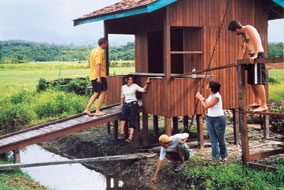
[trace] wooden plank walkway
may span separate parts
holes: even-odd
[[[119,119],[121,111],[120,105],[116,104],[117,105],[112,105],[102,108],[103,111],[106,112],[106,115],[100,116],[96,116],[90,117],[85,114],[79,114],[69,117],[39,125],[23,130],[13,133],[8,134],[0,137],[0,153],[6,152],[19,149],[29,145],[34,144],[52,139],[61,136],[71,133],[86,129],[88,128]],[[138,101],[140,108],[142,105],[142,101]]]
[[[3,170],[11,169],[16,168],[38,167],[39,166],[49,166],[67,164],[86,163],[93,162],[91,163],[98,162],[114,161],[129,160],[135,160],[151,158],[155,157],[158,154],[152,153],[138,153],[134,154],[119,155],[111,156],[98,157],[90,158],[73,159],[67,160],[62,160],[50,162],[31,163],[17,164],[6,164],[0,165],[0,171]]]

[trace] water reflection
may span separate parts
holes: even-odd
[[[105,177],[105,176],[93,170],[87,168],[80,164],[63,164],[65,165],[44,166],[40,167],[24,168],[21,170],[26,173],[41,184],[49,187],[54,190],[104,190],[102,189],[111,190],[122,190],[120,189],[129,190],[137,189],[138,188],[128,186],[127,184],[115,178],[109,176]],[[62,157],[53,153],[49,152],[37,145],[32,145],[25,148],[25,150],[21,150],[20,154],[21,158],[21,163],[28,163],[43,162],[63,160],[67,160],[67,158]]]

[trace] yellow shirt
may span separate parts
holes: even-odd
[[[100,70],[100,76],[102,77],[106,77],[106,64],[104,55],[104,51],[99,45],[98,47],[93,49],[91,53],[90,60],[90,80],[94,80],[98,78],[96,70],[96,65],[99,64],[101,65]]]

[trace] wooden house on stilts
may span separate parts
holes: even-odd
[[[232,20],[238,20],[245,25],[249,24],[255,26],[260,33],[266,56],[268,41],[268,20],[283,18],[283,1],[279,0],[168,0],[121,0],[120,2],[85,15],[74,20],[74,26],[99,21],[104,21],[104,31],[106,39],[111,34],[130,34],[135,35],[135,73],[132,73],[137,84],[143,85],[149,75],[154,77],[147,93],[141,96],[143,107],[143,114],[153,114],[154,118],[158,116],[165,116],[166,132],[169,136],[172,132],[172,119],[181,116],[189,116],[195,114],[195,94],[201,87],[204,80],[203,75],[199,75],[195,78],[190,73],[194,68],[198,71],[207,69],[212,56],[211,68],[221,67],[216,70],[207,72],[209,76],[215,76],[215,80],[219,81],[222,85],[221,92],[223,99],[223,109],[238,110],[238,84],[236,67],[222,67],[235,63],[239,53],[239,48],[241,41],[227,30],[227,24]],[[108,76],[108,82],[109,88],[106,100],[108,105],[120,102],[120,88],[123,83],[123,76]],[[205,111],[199,104],[196,110],[199,120]],[[253,101],[254,97],[250,95],[248,99],[248,103]],[[107,68],[108,66],[108,48],[106,52]],[[221,26],[220,39],[216,39]],[[213,54],[215,42],[217,46]],[[225,20],[222,26],[223,17]],[[251,94],[249,89],[247,94]],[[198,140],[202,140],[201,135]]]

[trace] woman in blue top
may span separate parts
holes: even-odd
[[[226,119],[224,115],[224,112],[222,108],[222,98],[219,92],[221,86],[218,82],[212,81],[211,80],[207,86],[207,88],[210,92],[210,96],[206,99],[198,92],[196,96],[200,101],[203,107],[208,110],[207,123],[207,130],[211,141],[212,155],[212,159],[211,164],[217,164],[216,160],[217,162],[219,159],[221,163],[224,163],[227,159],[228,156],[226,143],[225,139]]]

